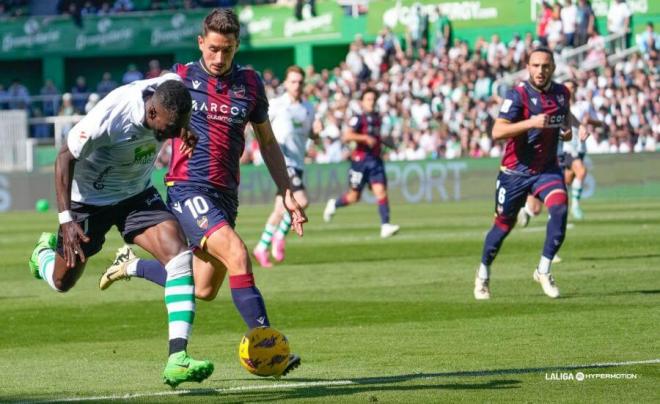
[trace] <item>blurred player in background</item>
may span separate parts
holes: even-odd
[[[474,297],[479,300],[490,299],[490,268],[504,240],[516,223],[516,215],[525,202],[529,193],[542,200],[548,209],[550,216],[547,226],[546,238],[540,261],[533,275],[534,280],[540,283],[545,294],[553,298],[559,297],[559,290],[550,271],[551,261],[561,246],[565,237],[567,213],[567,194],[563,176],[557,161],[558,141],[571,139],[570,116],[570,94],[565,86],[551,81],[555,66],[553,52],[543,46],[532,51],[528,64],[529,80],[508,92],[492,131],[494,140],[508,139],[502,160],[502,167],[496,183],[496,204],[494,224],[485,239],[481,263],[475,280]]]
[[[192,328],[195,309],[194,286],[192,272],[192,253],[188,250],[180,227],[151,183],[151,176],[160,143],[167,138],[180,134],[195,143],[186,129],[189,124],[192,105],[190,94],[177,75],[169,74],[159,78],[134,82],[114,90],[95,106],[68,134],[67,142],[60,151],[55,164],[56,188],[60,227],[58,234],[43,233],[32,254],[29,265],[34,276],[45,281],[56,291],[65,292],[72,288],[83,272],[88,258],[99,252],[111,227],[115,224],[126,242],[137,244],[153,255],[164,268],[165,299],[169,323],[169,359],[163,374],[164,382],[174,387],[183,382],[194,381],[201,382],[213,372],[213,364],[207,361],[198,361],[189,357],[186,351]],[[186,146],[179,138],[178,145]]]
[[[375,105],[378,95],[376,89],[368,88],[361,95],[361,113],[351,118],[349,127],[341,139],[346,143],[354,141],[357,145],[351,156],[351,167],[349,171],[349,182],[350,190],[338,198],[328,200],[323,215],[325,221],[330,222],[337,209],[354,203],[360,200],[363,189],[368,184],[376,199],[381,220],[381,238],[387,238],[393,236],[399,231],[400,226],[390,223],[390,211],[387,193],[387,181],[384,163],[381,156],[381,146],[383,142],[381,135],[381,117],[375,109]]]
[[[579,203],[582,193],[584,180],[587,174],[587,169],[584,163],[584,157],[586,153],[585,141],[589,136],[589,126],[601,126],[602,122],[597,120],[587,101],[576,102],[577,85],[572,79],[563,83],[571,93],[571,123],[573,136],[570,142],[559,142],[558,149],[559,164],[564,173],[565,184],[571,187],[572,200],[571,205],[571,211],[574,218],[578,220],[584,218]],[[530,194],[525,205],[518,214],[518,224],[524,227],[528,225],[530,218],[539,215],[543,206],[539,200]],[[556,255],[553,262],[559,261]]]
[[[216,9],[206,16],[198,43],[202,56],[199,60],[185,65],[176,64],[173,69],[183,80],[193,99],[191,127],[199,137],[199,141],[191,156],[178,151],[180,140],[173,141],[172,157],[166,180],[168,188],[168,206],[177,218],[195,254],[193,265],[197,297],[208,301],[215,298],[227,272],[233,302],[249,329],[270,325],[262,295],[256,286],[249,255],[246,246],[234,229],[238,209],[239,161],[245,145],[245,126],[250,122],[257,138],[264,161],[270,172],[290,216],[293,229],[302,236],[302,224],[307,221],[304,211],[295,200],[283,156],[268,119],[268,102],[262,80],[254,70],[237,65],[232,61],[239,45],[239,21],[232,9]],[[100,282],[101,289],[107,288],[116,280],[135,276],[147,279],[160,285],[164,285],[164,269],[158,261],[137,259],[128,248],[120,249],[118,257],[129,257],[107,269]],[[283,375],[300,365],[300,357],[291,354]]]
[[[285,93],[270,102],[269,116],[276,137],[284,156],[294,197],[303,210],[308,206],[308,200],[303,181],[304,159],[309,139],[317,140],[320,127],[315,131],[314,109],[312,104],[302,98],[302,93],[305,77],[304,69],[294,65],[287,69],[284,82]],[[276,195],[274,207],[267,221],[258,243],[253,252],[254,256],[262,267],[270,268],[272,264],[269,260],[269,248],[272,243],[272,254],[276,261],[283,261],[285,257],[285,239],[291,227],[291,218],[284,206],[282,195]]]

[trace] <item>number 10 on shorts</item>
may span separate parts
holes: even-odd
[[[206,201],[203,197],[199,196],[195,196],[195,197],[185,200],[184,205],[190,212],[193,218],[197,219],[201,215],[205,214],[209,211],[209,207]]]

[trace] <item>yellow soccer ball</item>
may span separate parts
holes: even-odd
[[[283,373],[288,364],[290,349],[287,337],[275,329],[270,327],[258,327],[251,330],[243,336],[239,346],[239,357],[241,365],[249,372],[255,375],[265,377],[273,376],[278,377]]]

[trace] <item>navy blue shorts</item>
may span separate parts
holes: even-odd
[[[348,174],[349,182],[350,187],[354,190],[361,192],[366,184],[372,185],[376,183],[381,183],[386,186],[387,184],[387,179],[384,164],[381,159],[375,159],[371,158],[360,161],[352,161]]]
[[[303,170],[298,168],[292,167],[287,167],[288,175],[291,183],[292,191],[294,192],[302,190],[305,190],[303,179]]]
[[[87,259],[100,251],[105,241],[105,235],[114,224],[118,228],[125,242],[131,244],[134,238],[145,230],[167,220],[176,220],[165,205],[157,190],[153,187],[149,187],[139,194],[121,201],[115,204],[104,206],[100,206],[71,202],[71,211],[73,219],[80,225],[84,232],[91,240],[87,243],[79,243]],[[57,252],[63,256],[63,245],[61,229],[58,229]]]
[[[496,206],[495,210],[496,214],[507,217],[515,217],[522,206],[524,206],[528,193],[542,200],[553,191],[560,190],[566,192],[566,188],[564,182],[564,177],[560,169],[556,168],[554,170],[531,176],[527,176],[500,172],[496,184],[496,192],[495,196]]]
[[[238,206],[238,198],[236,194],[209,187],[192,184],[175,184],[167,189],[167,202],[171,212],[175,215],[185,234],[191,247],[196,248],[203,248],[206,241],[212,233],[226,225],[235,226]]]

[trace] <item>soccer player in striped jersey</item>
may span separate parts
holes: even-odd
[[[496,184],[494,224],[485,239],[482,258],[475,280],[474,297],[480,300],[490,298],[490,268],[503,242],[516,223],[516,216],[530,193],[545,202],[550,216],[547,226],[546,239],[539,264],[533,274],[533,279],[540,283],[545,294],[552,298],[559,297],[559,290],[550,271],[552,260],[561,246],[565,237],[567,214],[567,194],[562,173],[558,165],[557,152],[558,142],[570,140],[572,134],[570,126],[570,95],[566,87],[551,80],[555,67],[553,54],[549,49],[542,47],[532,51],[527,67],[530,78],[520,86],[508,91],[492,131],[493,139],[508,139],[502,160],[502,165]]]
[[[307,144],[309,139],[319,139],[318,134],[313,131],[315,118],[313,106],[301,96],[305,77],[304,69],[294,65],[287,69],[284,82],[285,93],[271,101],[269,109],[269,116],[276,137],[284,156],[295,199],[304,210],[308,205],[308,200],[303,181],[304,158],[306,153]],[[272,267],[268,251],[272,243],[272,254],[276,261],[283,261],[285,256],[285,239],[291,227],[291,219],[284,206],[282,196],[276,195],[274,207],[268,219],[259,241],[253,252],[254,256],[262,267]]]
[[[60,226],[58,234],[43,233],[28,261],[32,274],[58,292],[65,292],[71,289],[84,271],[88,258],[99,252],[104,244],[106,232],[115,224],[126,242],[137,244],[153,255],[165,269],[165,295],[169,324],[169,359],[163,374],[164,382],[174,387],[183,382],[205,380],[213,371],[213,364],[208,361],[200,361],[190,358],[186,351],[192,328],[195,310],[194,286],[192,271],[192,254],[187,247],[180,226],[150,182],[157,153],[164,139],[179,135],[191,141],[187,129],[189,124],[192,105],[190,94],[177,75],[169,74],[156,79],[137,81],[114,90],[96,105],[68,134],[67,141],[58,154],[55,166],[57,199]],[[178,144],[189,150],[181,138],[177,138]]]
[[[344,142],[356,142],[356,147],[351,156],[351,167],[348,173],[348,180],[350,189],[338,198],[328,200],[323,213],[324,222],[330,222],[335,213],[337,208],[341,208],[359,201],[364,187],[368,185],[376,198],[381,222],[381,229],[380,234],[381,238],[387,238],[396,234],[399,230],[399,226],[390,223],[390,211],[387,190],[387,180],[384,163],[381,156],[381,151],[383,140],[381,135],[382,123],[381,117],[376,110],[377,91],[372,88],[368,88],[363,91],[361,98],[361,113],[351,118],[349,127],[345,132],[342,138]]]
[[[198,43],[202,56],[199,60],[184,65],[176,64],[173,69],[182,79],[192,96],[191,130],[200,138],[191,156],[179,151],[180,140],[172,141],[172,156],[166,180],[169,207],[178,220],[195,254],[193,265],[196,297],[206,300],[214,300],[227,272],[233,302],[249,329],[270,325],[263,297],[256,286],[247,247],[234,229],[238,206],[238,190],[240,178],[239,160],[245,145],[244,131],[248,121],[252,125],[263,157],[291,218],[292,229],[301,236],[307,217],[294,197],[285,162],[268,118],[268,103],[263,82],[254,70],[234,64],[233,59],[239,45],[239,24],[237,16],[231,9],[215,9],[205,18]],[[122,254],[130,258],[107,269],[101,279],[100,288],[105,289],[116,280],[136,276],[163,285],[164,268],[158,261],[137,259],[125,248]],[[282,376],[300,364],[300,357],[292,354]]]

